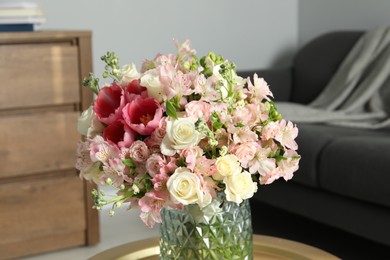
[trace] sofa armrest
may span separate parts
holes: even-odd
[[[274,96],[276,101],[289,101],[292,93],[292,68],[287,68],[283,69],[274,69],[256,70],[252,70],[238,71],[237,74],[244,78],[250,77],[253,84],[253,76],[256,72],[259,78],[263,78],[269,85],[270,89]]]

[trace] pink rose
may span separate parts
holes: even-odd
[[[113,143],[119,146],[120,147],[130,147],[130,146],[136,139],[137,135],[133,130],[123,123],[123,120],[117,120],[111,124],[106,127],[103,131],[103,135],[104,139]]]
[[[150,135],[158,126],[163,113],[162,108],[157,100],[153,98],[142,98],[141,96],[137,96],[132,102],[127,104],[123,109],[123,116],[126,123],[129,127],[138,133],[142,135]]]
[[[160,174],[162,168],[165,167],[165,162],[161,155],[157,154],[153,154],[147,159],[146,164],[146,169],[150,176],[153,177],[159,174]]]
[[[232,152],[236,155],[240,162],[242,166],[242,167],[246,168],[248,167],[248,163],[255,157],[256,153],[257,150],[261,148],[257,142],[246,142],[241,144],[233,146]]]
[[[155,130],[149,137],[144,140],[146,144],[149,148],[152,153],[161,151],[160,150],[160,146],[164,137],[166,133],[166,126],[165,117],[164,117],[160,120],[159,127],[155,129]]]
[[[186,115],[195,119],[196,120],[200,119],[198,118],[203,118],[206,122],[210,120],[209,119],[211,114],[211,105],[208,103],[201,101],[192,101],[185,106]]]
[[[94,104],[94,110],[96,114],[100,121],[106,124],[110,124],[118,119],[122,118],[122,109],[124,105],[124,102],[122,94],[122,88],[118,84],[114,83],[109,86],[102,88],[98,94],[97,98]]]
[[[149,156],[150,155],[149,150],[145,143],[142,141],[138,140],[134,142],[133,142],[129,149],[129,154],[131,159],[136,162],[146,162]]]

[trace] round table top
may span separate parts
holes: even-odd
[[[260,235],[253,235],[253,253],[254,259],[267,259],[272,260],[281,259],[296,259],[303,260],[307,259],[324,260],[339,260],[340,258],[315,247],[294,241],[270,236]],[[132,242],[106,250],[90,258],[90,260],[136,260],[134,259],[146,260],[159,259],[159,237],[154,237],[148,239]]]

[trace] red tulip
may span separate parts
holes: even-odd
[[[109,86],[102,88],[99,92],[96,100],[94,106],[94,110],[99,120],[104,123],[108,125],[117,120],[122,118],[122,109],[124,105],[124,101],[122,95],[122,88],[118,84],[114,83]]]
[[[117,120],[111,124],[106,127],[103,132],[103,136],[105,140],[109,141],[119,146],[120,147],[130,147],[132,143],[136,140],[137,134],[130,128],[126,125],[124,124],[123,120]]]

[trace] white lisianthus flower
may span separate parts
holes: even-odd
[[[90,106],[87,110],[83,111],[81,115],[78,119],[77,124],[77,129],[79,133],[85,136],[88,134],[88,130],[91,126],[92,121],[94,116],[93,106]]]
[[[226,187],[225,192],[227,201],[231,201],[240,204],[243,200],[251,198],[257,190],[257,183],[252,181],[252,177],[250,173],[246,171],[241,172],[241,173],[233,175],[227,177],[222,181],[225,183]]]
[[[241,166],[240,165],[238,157],[232,154],[228,154],[217,158],[216,162],[216,166],[217,170],[213,177],[215,180],[222,180],[226,177],[233,175],[239,174],[242,170]]]
[[[141,79],[140,85],[147,88],[149,98],[150,97],[152,97],[161,102],[163,101],[163,93],[162,95],[163,90],[163,86],[159,78],[159,76],[157,76],[150,74],[146,74],[142,76]]]
[[[211,196],[204,194],[199,176],[192,172],[188,168],[182,167],[178,167],[175,171],[173,175],[168,179],[167,184],[167,188],[171,196],[172,200],[176,203],[180,203],[184,205],[194,204],[197,203],[201,209],[211,202]]]
[[[190,148],[197,145],[203,136],[195,129],[195,123],[192,119],[188,118],[180,118],[176,120],[168,120],[166,127],[166,134],[162,142],[160,147],[161,149],[161,153],[167,156],[173,156],[179,150]]]
[[[141,74],[138,72],[134,63],[129,64],[125,65],[120,69],[119,74],[119,76],[121,80],[120,83],[121,86],[125,86],[132,81],[140,78]]]

